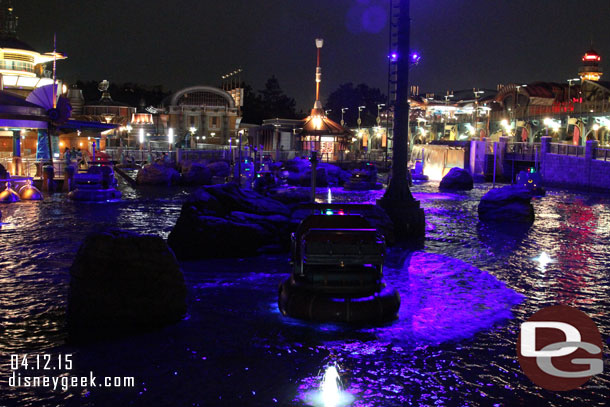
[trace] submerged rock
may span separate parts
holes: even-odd
[[[532,192],[524,188],[513,186],[503,186],[505,187],[492,189],[485,194],[481,199],[478,208],[479,219],[483,221],[512,222],[533,222],[535,217],[534,209],[531,203],[532,196]]]
[[[136,182],[141,185],[171,185],[177,183],[180,179],[180,175],[177,170],[171,167],[156,163],[152,164],[148,164],[139,170],[136,178]]]
[[[458,167],[454,167],[444,176],[439,185],[439,189],[444,190],[469,190],[473,189],[473,179],[469,171],[463,169]]]
[[[210,185],[212,182],[212,177],[213,175],[211,171],[205,164],[192,162],[187,166],[182,166],[182,183],[188,185]]]
[[[88,235],[81,246],[70,270],[70,286],[68,304],[68,329],[70,339],[75,341],[92,340],[154,329],[180,320],[186,312],[186,288],[182,273],[174,255],[162,238],[157,236],[141,235],[121,230],[109,230]]]

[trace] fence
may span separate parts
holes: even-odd
[[[594,158],[598,160],[606,161],[610,161],[610,149],[596,148],[594,150]]]
[[[540,143],[536,143],[532,144],[523,142],[511,142],[507,143],[505,152],[508,159],[516,160],[521,161],[535,161],[539,159],[540,153]]]
[[[550,143],[550,151],[547,151],[553,154],[564,155],[580,157],[584,157],[585,153],[585,146],[578,146],[567,144],[554,143]]]

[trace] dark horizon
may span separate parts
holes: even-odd
[[[105,0],[94,3],[34,0],[30,2],[14,2],[15,12],[19,19],[18,37],[43,53],[53,49],[53,32],[57,33],[58,51],[68,54],[68,60],[58,62],[58,76],[70,83],[80,80],[108,80],[115,83],[130,82],[173,90],[197,84],[220,86],[220,76],[239,67],[244,69],[243,79],[256,90],[262,89],[267,78],[275,74],[283,90],[297,101],[297,109],[309,110],[314,101],[315,37],[322,37],[325,41],[322,53],[322,101],[343,82],[364,83],[387,92],[388,0],[338,0],[330,3],[319,1],[291,4],[278,0],[232,4],[205,0],[180,2],[181,7],[154,0],[145,3]],[[602,55],[602,67],[610,53],[610,42],[605,32],[605,20],[610,13],[610,1],[593,0],[584,8],[566,0],[533,4],[525,0],[493,2],[474,0],[466,4],[448,0],[431,0],[424,2],[411,1],[411,46],[422,55],[421,63],[410,71],[410,82],[424,92],[443,93],[447,90],[469,89],[473,87],[495,89],[498,84],[543,81],[562,83],[576,76],[582,55],[592,46]]]

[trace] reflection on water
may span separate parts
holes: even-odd
[[[23,202],[1,207],[3,224],[0,233],[0,384],[0,405],[129,405],[146,406],[169,405],[303,405],[300,395],[320,384],[320,368],[338,363],[345,388],[354,395],[354,406],[453,405],[534,405],[550,398],[554,405],[603,405],[609,387],[608,372],[591,380],[587,388],[563,394],[541,391],[522,375],[515,354],[518,325],[541,307],[561,303],[577,306],[593,318],[605,336],[610,331],[609,298],[610,197],[552,191],[535,202],[537,218],[531,227],[511,227],[499,229],[477,222],[477,203],[490,185],[476,185],[472,191],[449,194],[439,193],[437,182],[414,186],[414,195],[426,210],[427,238],[424,251],[412,254],[395,247],[389,253],[385,272],[387,282],[401,291],[402,303],[399,320],[380,328],[313,324],[282,317],[277,310],[277,285],[288,272],[287,256],[268,256],[251,259],[228,259],[183,263],[189,291],[187,319],[163,330],[104,343],[75,347],[65,345],[65,310],[69,280],[68,269],[85,234],[108,226],[167,236],[178,216],[187,190],[132,189],[122,184],[123,201],[109,205],[76,204],[59,194],[40,202]],[[74,369],[68,375],[124,375],[136,377],[136,389],[78,388],[63,392],[4,389],[10,372],[9,353],[42,352],[74,354]],[[333,202],[374,202],[384,191],[347,193],[334,187],[329,195]],[[544,251],[551,260],[542,270],[537,259]],[[318,200],[329,199],[328,189],[319,189]]]

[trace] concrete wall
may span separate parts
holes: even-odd
[[[587,141],[585,149],[585,157],[579,157],[549,153],[551,137],[543,137],[541,141],[541,171],[544,184],[550,186],[566,187],[579,189],[610,190],[610,163],[594,159],[594,151],[598,143],[597,141]]]

